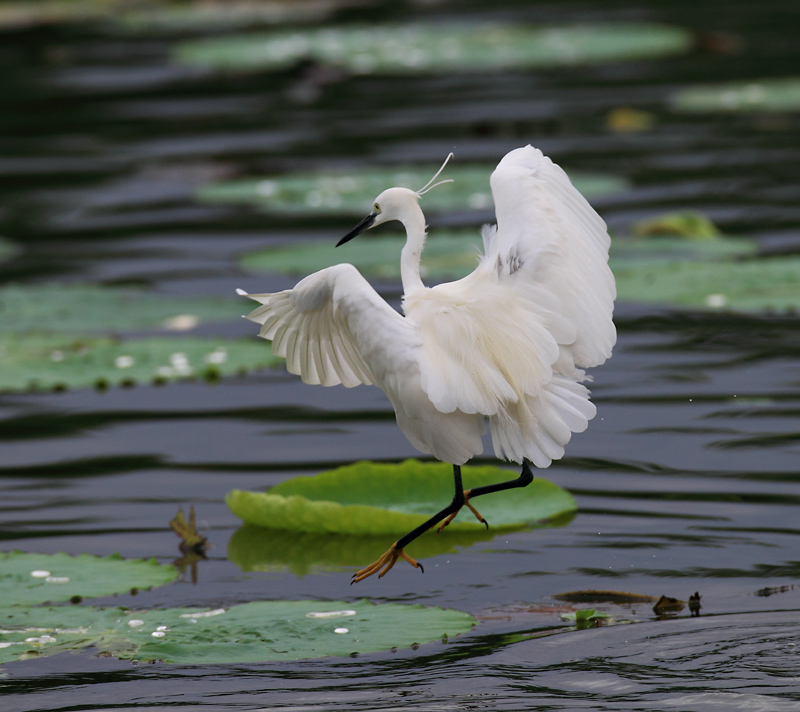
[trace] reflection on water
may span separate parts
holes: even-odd
[[[135,606],[220,606],[268,598],[396,601],[461,608],[481,617],[481,626],[463,639],[362,658],[203,668],[137,666],[85,653],[14,663],[0,672],[3,711],[87,709],[387,709],[796,710],[800,704],[800,602],[797,512],[800,396],[799,341],[796,315],[689,314],[622,304],[616,314],[621,338],[612,360],[593,375],[598,416],[546,476],[575,494],[580,512],[562,527],[476,535],[468,541],[431,533],[419,551],[426,574],[399,565],[385,578],[349,588],[349,574],[388,542],[278,535],[242,528],[223,503],[228,490],[265,488],[288,478],[361,459],[398,460],[416,454],[396,427],[389,405],[376,389],[309,388],[282,371],[208,384],[0,396],[0,543],[3,549],[178,558],[177,541],[167,525],[179,506],[195,505],[200,533],[210,539],[209,559],[187,567],[179,583],[137,595]],[[668,109],[668,96],[681,85],[784,74],[797,60],[796,13],[780,2],[709,5],[632,2],[559,7],[532,3],[478,12],[545,21],[638,17],[689,26],[698,40],[692,54],[650,63],[606,65],[546,73],[370,79],[303,66],[276,75],[222,76],[169,63],[169,38],[120,37],[88,26],[3,31],[0,128],[0,233],[25,247],[21,255],[0,265],[2,282],[49,280],[137,283],[168,295],[232,295],[236,286],[254,292],[290,286],[292,280],[242,274],[235,261],[242,252],[282,240],[338,237],[338,221],[267,219],[244,208],[200,205],[192,199],[197,187],[221,179],[279,172],[432,160],[455,148],[458,161],[493,161],[518,144],[531,141],[570,167],[625,176],[633,188],[596,202],[614,232],[663,209],[702,209],[727,233],[753,236],[766,254],[798,251],[798,126],[796,114],[680,115]],[[656,620],[651,608],[596,605],[631,623],[566,633],[554,595],[582,589],[608,589],[685,599],[699,590],[702,616]],[[654,117],[649,129],[627,133],[607,129],[607,114],[630,105]],[[470,211],[440,218],[440,224],[479,224],[491,213]],[[247,336],[246,324],[203,327],[202,335]],[[381,285],[388,298],[397,300],[397,285]],[[100,602],[133,606],[131,596]]]

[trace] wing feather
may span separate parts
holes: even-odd
[[[598,365],[607,359],[617,338],[612,319],[613,305],[616,294],[614,279],[607,263],[610,241],[605,223],[572,184],[565,172],[537,149],[527,146],[513,151],[504,157],[492,175],[491,182],[497,217],[497,231],[491,238],[484,262],[495,266],[499,263],[513,278],[541,286],[553,297],[551,307],[574,328],[575,337],[571,344],[562,344],[579,368]]]
[[[382,375],[395,369],[395,360],[400,359],[417,345],[418,337],[413,326],[385,302],[351,264],[341,264],[320,271],[305,278],[292,289],[270,294],[242,294],[260,303],[246,318],[262,325],[258,336],[272,341],[273,353],[286,359],[287,370],[300,376],[304,382],[329,386],[341,384],[351,387],[361,384],[380,384]]]

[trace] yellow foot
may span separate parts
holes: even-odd
[[[396,543],[376,561],[353,575],[351,584],[359,582],[379,571],[378,579],[382,577],[392,568],[399,558],[403,558],[414,567],[420,569],[424,574],[424,569],[421,564],[409,556],[401,549],[396,549]]]
[[[467,506],[479,522],[485,525],[488,531],[489,526],[488,523],[477,510],[469,501],[471,490],[464,491],[465,500],[464,505]],[[440,533],[444,528],[450,524],[460,511],[460,509],[451,514],[445,519],[442,522],[437,529],[437,533]]]

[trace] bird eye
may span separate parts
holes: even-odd
[[[381,212],[381,209],[378,203],[374,203],[373,207],[376,212],[379,213]]]

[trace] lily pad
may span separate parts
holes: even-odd
[[[774,310],[779,311],[797,311],[800,307],[800,256],[765,259],[753,259],[746,261],[692,262],[678,262],[651,263],[639,268],[619,269],[615,272],[619,300],[673,305],[694,308],[709,308],[748,311]]]
[[[334,215],[363,216],[369,211],[372,199],[388,187],[397,186],[420,190],[440,166],[431,165],[340,170],[311,173],[302,173],[227,181],[202,187],[197,194],[199,200],[217,203],[249,204],[272,214],[307,215]],[[482,164],[448,166],[445,177],[454,181],[439,186],[425,196],[421,203],[424,210],[431,214],[463,209],[484,210],[493,208],[489,179],[494,166]],[[623,192],[628,184],[623,178],[610,175],[572,172],[569,177],[580,192],[590,199]]]
[[[755,112],[793,112],[800,111],[800,77],[784,77],[691,87],[677,91],[669,99],[672,109],[683,112],[738,112],[742,113]]]
[[[160,564],[153,559],[127,560],[118,555],[99,557],[86,554],[72,556],[64,553],[54,554],[41,554],[14,551],[0,553],[0,601],[5,622],[6,608],[13,606],[30,606],[41,603],[70,601],[76,597],[95,597],[127,592],[133,588],[144,589],[172,582],[178,575],[174,567]]]
[[[712,240],[721,236],[721,232],[707,216],[697,211],[687,211],[660,215],[634,224],[632,230],[633,235],[643,237],[675,236],[695,240]]]
[[[102,387],[113,385],[128,385],[184,379],[197,376],[213,381],[223,376],[276,365],[282,361],[272,355],[269,348],[253,339],[243,340],[158,337],[128,340],[70,334],[20,334],[0,332],[0,391],[14,391],[61,388]]]
[[[411,459],[398,464],[387,464],[364,461],[313,476],[293,478],[274,487],[267,493],[234,490],[226,496],[226,502],[235,515],[247,523],[272,529],[308,532],[362,535],[403,534],[416,527],[451,501],[453,494],[452,466],[442,463],[421,462]],[[576,509],[574,498],[565,490],[537,476],[529,487],[495,494],[480,501],[479,510],[496,530],[518,529]],[[494,467],[467,467],[461,468],[465,489],[499,482],[514,478],[514,472]],[[463,512],[447,529],[454,531],[477,531],[485,528],[468,512]]]
[[[181,608],[145,611],[133,611],[116,608],[100,609],[87,606],[9,609],[3,611],[3,628],[0,632],[0,662],[39,657],[92,646],[96,652],[133,660],[155,660],[186,665],[259,662],[341,656],[403,648],[447,638],[470,631],[477,622],[471,615],[457,610],[392,603],[377,605],[362,600],[357,602],[279,601],[260,601],[219,609]]]
[[[404,74],[489,71],[516,69],[537,69],[657,58],[686,52],[692,45],[691,33],[677,27],[644,23],[617,23],[555,27],[535,27],[522,24],[429,22],[424,24],[386,25],[361,25],[239,35],[185,42],[175,48],[175,57],[179,62],[230,71],[280,70],[306,59],[342,68],[356,74]]]
[[[85,284],[51,284],[13,285],[0,288],[0,306],[3,316],[1,331],[69,331],[118,333],[147,330],[174,331],[188,331],[203,323],[232,321],[241,315],[241,309],[235,298],[182,297],[155,294],[135,287],[107,287]]]

